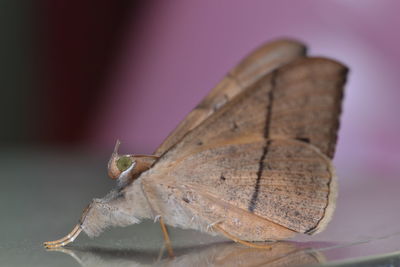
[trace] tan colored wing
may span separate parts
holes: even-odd
[[[331,198],[336,191],[332,187],[333,173],[327,156],[331,156],[336,138],[336,133],[342,92],[346,74],[346,67],[334,61],[320,58],[304,58],[291,63],[267,76],[241,93],[198,127],[189,133],[176,145],[165,154],[160,159],[152,168],[153,172],[158,174],[156,183],[169,180],[175,184],[190,188],[199,193],[204,192],[217,199],[222,199],[226,206],[238,207],[244,211],[255,214],[298,232],[313,232],[323,229],[333,210],[334,202]]]
[[[287,63],[305,55],[306,49],[304,45],[298,42],[289,40],[280,40],[263,45],[240,62],[236,67],[229,72],[226,76],[200,103],[196,108],[189,113],[186,117],[164,141],[156,151],[154,155],[161,155],[179,141],[182,137],[201,123],[247,87],[261,78],[262,76]]]
[[[323,229],[330,218],[335,206],[336,187],[335,177],[329,159],[313,146],[297,140],[270,140],[266,143],[262,140],[254,142],[246,143],[240,141],[204,150],[185,158],[171,166],[168,171],[169,177],[177,177],[175,185],[177,189],[186,200],[181,204],[196,210],[195,214],[200,214],[204,217],[210,216],[214,221],[225,220],[232,217],[238,218],[243,224],[250,224],[245,219],[253,214],[300,233],[312,233]],[[207,215],[213,212],[209,207],[195,202],[206,199],[213,203],[220,203],[221,207],[228,208],[228,214],[218,217]],[[236,233],[244,239],[254,240],[254,230],[247,233]],[[238,208],[243,211],[241,216],[237,214],[232,216],[229,211]],[[229,222],[224,224],[225,228],[230,228]],[[242,214],[248,212],[248,216]],[[272,238],[270,232],[268,238]],[[234,232],[234,228],[229,231]]]
[[[322,58],[304,58],[290,64],[279,69],[276,73],[274,83],[273,102],[271,107],[270,122],[268,134],[270,138],[289,138],[301,140],[314,145],[330,158],[333,158],[337,137],[337,133],[339,125],[339,116],[341,112],[341,102],[343,95],[343,88],[346,78],[347,72],[347,68],[335,62]]]

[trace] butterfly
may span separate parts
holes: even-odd
[[[336,175],[331,161],[334,155],[344,86],[348,70],[344,65],[331,59],[306,56],[306,48],[302,43],[292,40],[278,40],[263,45],[247,56],[234,68],[221,81],[187,116],[157,149],[153,155],[118,154],[118,141],[108,165],[108,175],[117,181],[117,187],[103,198],[93,200],[84,211],[79,222],[72,232],[62,239],[44,243],[47,248],[61,247],[71,242],[83,231],[91,237],[99,235],[107,226],[125,226],[138,223],[144,219],[159,219],[164,230],[165,238],[169,240],[164,223],[180,228],[197,230],[215,235],[222,235],[239,242],[278,240],[286,239],[299,233],[314,234],[324,230],[334,213],[337,191]]]

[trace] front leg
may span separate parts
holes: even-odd
[[[61,247],[66,245],[74,241],[82,231],[82,224],[87,220],[85,219],[89,217],[89,221],[94,219],[90,219],[90,218],[94,216],[89,214],[93,214],[92,210],[95,209],[96,204],[95,200],[85,208],[81,217],[78,224],[74,227],[72,231],[64,237],[54,241],[48,241],[43,243],[43,244],[46,248],[51,249]]]
[[[82,230],[79,224],[77,225],[76,225],[70,233],[64,237],[60,239],[53,241],[44,242],[44,244],[43,244],[46,248],[51,249],[61,247],[66,245],[74,241],[78,235],[79,235]]]
[[[113,201],[102,199],[94,199],[84,210],[79,222],[68,235],[58,240],[54,241],[45,242],[44,245],[47,248],[55,248],[67,245],[69,243],[73,242],[79,234],[83,231],[90,237],[93,237],[98,235],[106,228],[110,226],[126,226],[140,222],[139,218],[136,217],[131,214],[125,209],[123,203],[117,199],[111,200]]]

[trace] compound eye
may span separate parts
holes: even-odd
[[[118,170],[122,172],[128,169],[133,163],[132,159],[128,156],[123,156],[119,158],[116,163]]]

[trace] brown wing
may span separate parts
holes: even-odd
[[[312,59],[301,59],[279,69],[275,76],[273,98],[270,117],[270,124],[268,134],[270,138],[289,138],[301,140],[314,145],[330,158],[333,158],[337,137],[337,132],[339,125],[339,117],[341,110],[341,102],[343,94],[343,86],[345,82],[347,72],[347,68],[341,65],[323,58],[314,58]]]
[[[241,93],[198,127],[186,135],[181,141],[162,156],[152,169],[154,173],[159,173],[158,178],[173,181],[185,190],[192,188],[200,194],[204,193],[221,200],[228,205],[238,207],[247,212],[255,214],[298,232],[312,232],[322,229],[333,209],[334,203],[331,197],[335,194],[332,184],[333,175],[328,156],[332,156],[338,122],[343,86],[345,80],[346,68],[335,61],[319,58],[304,58],[291,63],[267,76]]]
[[[334,174],[329,159],[313,146],[297,140],[270,140],[266,143],[262,140],[245,142],[241,141],[234,142],[200,151],[173,164],[168,170],[168,176],[176,178],[175,186],[187,200],[183,204],[195,209],[197,214],[205,215],[213,212],[206,206],[199,205],[195,202],[200,199],[214,199],[214,203],[221,202],[221,206],[238,208],[248,213],[252,213],[280,225],[300,233],[312,232],[320,230],[326,225],[326,220],[330,218],[334,208],[336,191]],[[224,218],[213,217],[214,222]],[[243,236],[243,233],[238,233],[247,239],[251,236]]]
[[[305,55],[306,49],[304,45],[295,41],[287,40],[280,40],[263,45],[240,62],[236,67],[229,72],[226,76],[200,103],[196,108],[189,113],[186,117],[164,141],[156,151],[154,155],[161,155],[179,141],[182,137],[201,123],[247,87],[261,78],[262,76],[287,63]]]

